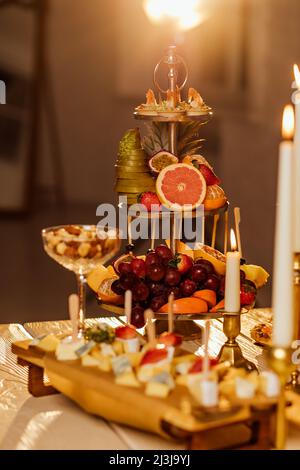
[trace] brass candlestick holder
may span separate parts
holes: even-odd
[[[219,362],[228,362],[234,367],[239,368],[243,368],[247,370],[256,370],[256,365],[244,358],[242,351],[239,345],[236,340],[239,335],[241,331],[241,317],[242,313],[224,313],[223,320],[223,331],[227,338],[219,353],[218,358]]]
[[[294,256],[294,340],[300,340],[300,253],[295,253]],[[299,380],[300,372],[297,366],[295,366],[291,373],[291,380],[288,385],[290,389],[297,393],[300,393],[300,387]]]
[[[278,400],[276,419],[276,426],[275,447],[279,450],[283,450],[286,444],[287,430],[287,423],[285,411],[286,406],[285,389],[287,380],[293,368],[291,361],[291,355],[292,349],[279,347],[274,346],[267,351],[268,362],[271,369],[278,375],[280,382],[280,392]]]

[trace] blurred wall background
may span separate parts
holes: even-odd
[[[202,25],[178,37],[182,54],[186,57],[190,70],[189,84],[199,90],[216,113],[212,122],[203,128],[203,135],[207,140],[203,150],[221,177],[231,203],[241,207],[243,248],[248,262],[263,265],[270,271],[272,266],[277,160],[282,106],[291,99],[292,64],[300,61],[299,29],[300,17],[300,0],[204,0],[205,6],[210,5],[210,16]],[[92,215],[98,204],[116,200],[113,190],[114,164],[119,140],[125,130],[137,124],[132,118],[133,107],[144,100],[144,92],[151,84],[151,75],[153,68],[171,39],[173,33],[167,28],[150,24],[144,13],[141,0],[50,0],[47,21],[47,45],[46,54],[52,81],[63,160],[64,188],[68,205],[88,204]],[[38,158],[38,199],[32,217],[38,212],[41,204],[44,209],[51,206],[51,192],[53,185],[53,169],[51,164],[48,125],[44,115],[40,131],[42,136]],[[6,20],[2,28],[0,10],[0,64],[6,55],[12,56],[18,46],[3,39],[19,34],[23,26],[28,29],[28,21]],[[270,305],[270,285],[260,295],[260,305]],[[42,270],[51,261],[44,257],[41,266]],[[10,221],[1,221],[4,227],[9,228]],[[61,307],[61,303],[52,303],[53,308]]]

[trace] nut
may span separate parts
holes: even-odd
[[[81,257],[85,257],[87,256],[89,252],[91,247],[90,243],[82,242],[78,248],[78,253],[80,256]]]
[[[56,247],[56,252],[60,255],[64,255],[65,252],[67,248],[67,246],[64,242],[60,242]]]

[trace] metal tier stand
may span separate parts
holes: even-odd
[[[183,58],[176,53],[176,46],[171,45],[168,48],[165,55],[157,64],[154,70],[154,83],[160,95],[166,95],[171,107],[175,109],[178,104],[178,98],[188,79],[188,68]],[[200,121],[202,125],[208,123],[212,117],[213,113],[212,109],[209,108],[194,115],[188,115],[180,112],[160,113],[156,115],[142,114],[138,112],[134,112],[134,118],[140,120],[145,120],[155,122],[168,122],[169,150],[176,155],[177,149],[177,131],[179,122],[194,121]],[[186,317],[175,322],[175,330],[180,333],[186,338],[193,338],[201,336],[201,328],[193,321],[194,317]],[[214,225],[217,225],[220,213],[225,213],[225,231],[224,252],[227,247],[227,238],[228,204],[223,208],[216,211],[205,212],[204,219],[208,216],[214,217]],[[177,242],[178,238],[176,234],[178,234],[177,219],[173,213],[172,219],[171,232],[171,248],[174,253],[176,252]],[[166,67],[168,71],[168,89],[163,89],[160,85],[158,79],[158,73],[161,67]],[[167,330],[167,320],[156,319],[156,324],[157,332],[162,332]],[[184,67],[184,76],[181,84],[178,84],[178,73],[179,67]],[[203,219],[203,234],[202,238],[204,244],[204,230],[205,224]],[[213,236],[212,244],[214,247],[215,239]],[[204,317],[199,315],[199,319]],[[214,235],[216,230],[214,227]]]

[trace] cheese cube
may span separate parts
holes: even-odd
[[[170,389],[167,384],[163,384],[163,383],[149,381],[146,386],[145,393],[146,395],[154,397],[165,398],[167,397],[170,391]]]
[[[99,361],[94,357],[88,354],[84,356],[82,356],[81,361],[82,366],[91,367],[98,367],[99,363]]]
[[[60,341],[57,337],[52,334],[49,334],[40,340],[37,346],[44,351],[49,352],[55,352],[60,343]]]
[[[61,361],[70,360],[74,360],[78,359],[78,357],[76,353],[77,350],[82,347],[85,343],[83,339],[74,342],[68,338],[66,338],[66,340],[61,341],[56,350],[56,358]]]
[[[121,385],[133,387],[140,387],[140,384],[131,370],[130,372],[126,372],[116,376],[115,379],[115,383],[119,385]]]
[[[235,382],[235,389],[237,397],[243,399],[250,399],[254,397],[256,389],[256,385],[252,382],[246,379],[240,377],[236,377]]]
[[[112,359],[112,365],[113,371],[116,376],[120,375],[126,372],[131,372],[132,370],[132,368],[128,358],[124,353],[123,355],[119,356],[116,357]]]

